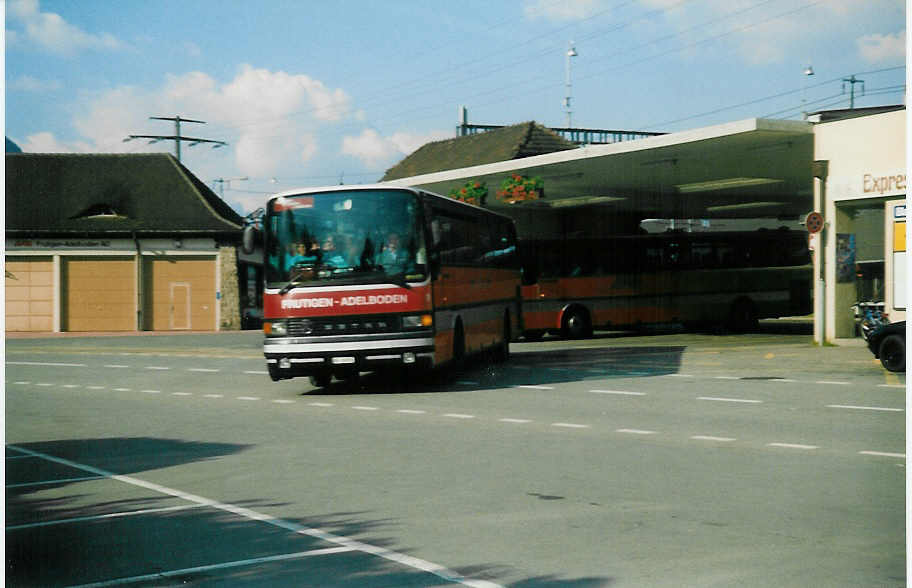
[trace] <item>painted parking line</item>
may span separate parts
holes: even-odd
[[[285,561],[310,557],[355,551],[355,547],[341,546],[294,553],[239,560],[160,572],[74,586],[70,588],[100,588],[176,577],[193,574],[254,565],[262,563]]]
[[[97,515],[77,517],[30,523],[17,525],[7,526],[4,530],[11,531],[33,528],[92,521],[159,513],[180,511],[202,507],[205,505],[195,504],[184,504],[175,506],[109,513]]]
[[[278,518],[243,507],[184,492],[134,477],[116,474],[99,468],[12,445],[8,445],[9,449],[81,470],[85,472],[181,499],[196,504],[207,506],[251,520],[257,521],[298,534],[319,539],[343,548],[348,548],[377,556],[399,564],[432,574],[448,582],[457,583],[475,588],[499,588],[499,585],[488,581],[471,579],[435,563],[346,537]]]
[[[840,405],[827,405],[828,408],[833,408],[854,410],[873,411],[896,412],[904,412],[904,408],[890,408],[886,407],[866,406]]]
[[[94,475],[92,476],[78,477],[30,482],[11,484],[6,485],[5,488],[9,489],[12,488],[20,488],[37,486],[70,483],[85,481],[104,479],[104,476]]]

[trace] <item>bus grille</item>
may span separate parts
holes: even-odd
[[[399,318],[394,315],[368,315],[370,316],[319,318],[296,318],[288,320],[288,336],[318,336],[387,333],[399,331]]]

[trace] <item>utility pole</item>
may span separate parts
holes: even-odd
[[[572,129],[572,113],[571,102],[572,92],[571,69],[571,58],[578,55],[572,40],[566,53],[565,82],[566,94],[564,103],[567,119],[567,127]]]
[[[148,117],[152,120],[162,120],[173,121],[175,124],[175,134],[170,136],[160,135],[130,135],[122,141],[127,142],[132,140],[141,138],[150,139],[149,144],[153,144],[163,140],[175,140],[175,154],[178,161],[181,161],[181,142],[185,141],[189,142],[191,147],[198,144],[205,143],[212,143],[214,148],[226,146],[226,142],[215,140],[192,137],[182,136],[180,126],[181,122],[205,124],[205,121],[183,118],[178,115],[171,117]]]
[[[842,92],[845,93],[845,87],[847,83],[850,84],[850,109],[854,109],[854,100],[855,96],[854,91],[854,87],[857,82],[862,84],[861,92],[864,96],[864,81],[856,78],[854,74],[847,78],[843,78]]]

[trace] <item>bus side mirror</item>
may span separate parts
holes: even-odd
[[[256,231],[254,226],[249,225],[244,228],[242,238],[242,250],[245,254],[249,255],[253,253],[255,247]]]

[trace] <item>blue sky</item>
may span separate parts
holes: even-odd
[[[261,205],[268,193],[300,186],[374,182],[391,166],[425,142],[454,136],[459,105],[467,106],[470,123],[511,124],[533,120],[549,126],[565,126],[567,49],[572,40],[579,54],[571,60],[573,126],[631,130],[674,131],[754,117],[801,119],[801,111],[848,107],[849,91],[842,79],[854,75],[865,82],[855,86],[856,107],[904,102],[906,17],[904,0],[431,0],[338,1],[294,0],[7,0],[5,8],[5,134],[28,152],[173,152],[173,142],[122,141],[129,134],[173,135],[173,123],[148,119],[152,116],[193,118],[207,124],[183,124],[181,134],[226,141],[226,149],[183,145],[182,162],[242,213]],[[249,178],[216,184],[214,179]],[[816,75],[803,75],[809,64]]]

